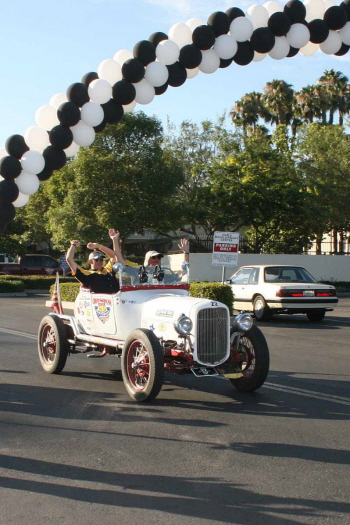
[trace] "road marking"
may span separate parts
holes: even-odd
[[[350,398],[321,393],[320,392],[307,390],[293,387],[286,385],[282,385],[273,383],[265,382],[263,386],[264,387],[284,392],[291,393],[297,395],[334,402],[340,404],[346,405],[350,405]]]
[[[37,335],[27,334],[29,333],[23,333],[18,331],[6,329],[7,328],[1,328],[0,326],[0,332],[8,333],[13,335],[17,335],[23,337],[36,340],[37,339]]]

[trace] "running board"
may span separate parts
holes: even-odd
[[[91,335],[83,334],[79,333],[76,337],[76,341],[82,341],[92,343],[99,345],[113,347],[117,348],[123,345],[123,341],[119,340],[114,340]]]

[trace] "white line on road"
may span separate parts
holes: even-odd
[[[324,400],[350,406],[350,399],[344,397],[312,391],[307,390],[288,386],[289,385],[282,385],[273,383],[265,382],[263,386],[271,389],[302,396],[307,397]]]
[[[7,328],[1,328],[0,326],[0,332],[8,333],[13,335],[17,335],[23,337],[36,340],[37,339],[37,335],[27,334],[29,333],[23,333],[18,331],[6,329]]]

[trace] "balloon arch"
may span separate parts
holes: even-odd
[[[4,232],[7,224],[14,219],[17,207],[25,206],[30,196],[38,190],[40,182],[47,180],[55,170],[61,169],[69,157],[75,156],[80,148],[91,145],[95,138],[95,134],[103,130],[108,123],[117,123],[138,104],[149,104],[156,95],[163,95],[169,86],[178,87],[201,71],[208,74],[229,66],[233,62],[241,66],[264,59],[267,55],[278,60],[298,54],[311,55],[320,50],[326,54],[345,55],[350,48],[350,0],[345,0],[338,6],[331,0],[289,0],[283,8],[277,1],[267,1],[264,5],[256,4],[248,8],[246,14],[236,6],[224,12],[214,12],[206,22],[196,18],[171,26],[168,36],[162,32],[153,33],[148,40],[142,40],[135,45],[133,51],[120,50],[110,59],[102,61],[96,72],[87,73],[82,80],[69,86],[66,93],[53,95],[48,105],[41,106],[35,113],[36,125],[28,128],[23,135],[12,135],[7,139],[5,147],[0,150],[0,232]]]

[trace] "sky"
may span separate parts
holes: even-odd
[[[117,51],[123,49],[132,50],[135,44],[141,40],[147,40],[152,33],[159,31],[167,33],[173,24],[186,21],[191,18],[202,18],[205,22],[214,11],[225,11],[230,7],[239,7],[245,11],[252,3],[262,3],[266,1],[228,0],[30,0],[3,1],[1,8],[0,43],[0,68],[1,72],[0,91],[0,148],[5,145],[6,138],[14,134],[23,134],[28,127],[35,124],[35,112],[41,106],[49,103],[50,98],[57,93],[65,93],[68,86],[75,82],[80,82],[85,73],[96,70],[103,59],[112,58]],[[315,83],[325,70],[334,69],[350,77],[350,53],[342,57],[328,56],[320,52],[308,58],[299,54],[293,58],[276,61],[269,57],[260,62],[242,66],[234,64],[209,75],[201,73],[178,88],[169,87],[163,95],[157,96],[150,104],[136,106],[148,115],[155,115],[165,124],[168,119],[178,127],[185,119],[198,123],[207,119],[215,121],[225,112],[229,112],[235,102],[248,92],[262,90],[266,82],[276,79],[283,79],[298,90],[307,85]]]

